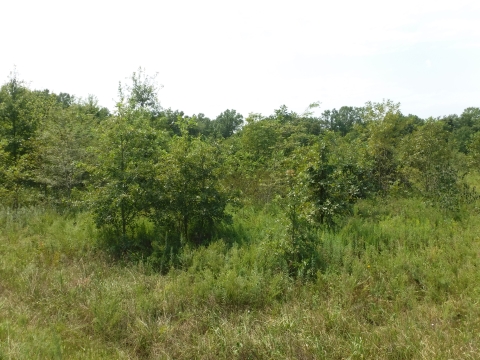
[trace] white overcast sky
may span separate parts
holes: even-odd
[[[157,81],[165,87],[158,94],[163,107],[182,110],[188,115],[201,112],[213,118],[226,109],[235,109],[245,116],[252,112],[268,115],[283,104],[300,113],[312,102],[321,101],[321,111],[345,105],[361,106],[367,101],[381,101],[385,98],[401,103],[402,112],[427,117],[460,113],[468,106],[480,107],[480,0],[318,1],[250,1],[178,0],[174,1],[32,0],[0,0],[0,82],[5,83],[15,64],[21,78],[28,82],[32,89],[49,89],[57,93],[66,92],[82,97],[92,94],[97,96],[102,105],[112,108],[117,96],[118,81],[123,81],[141,66],[150,74],[158,73]]]

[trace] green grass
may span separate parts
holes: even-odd
[[[4,210],[0,211],[0,359],[323,359],[476,359],[480,356],[480,216],[474,212],[466,213],[460,222],[416,200],[390,200],[383,203],[371,201],[359,203],[353,216],[336,232],[319,232],[315,248],[323,261],[316,278],[306,281],[290,277],[285,253],[286,221],[276,208],[260,211],[245,207],[234,214],[234,227],[207,247],[185,249],[179,256],[179,267],[163,275],[154,272],[147,262],[116,262],[97,246],[98,235],[88,215],[80,214],[73,218],[64,218],[51,211],[24,209],[15,214]]]

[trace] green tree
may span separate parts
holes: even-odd
[[[44,194],[47,198],[52,198],[56,204],[69,206],[81,198],[72,196],[72,191],[85,187],[88,176],[86,164],[91,160],[86,148],[92,145],[95,121],[92,116],[86,115],[77,108],[73,106],[65,108],[63,106],[54,110],[44,123],[35,141],[36,147],[35,152],[37,165],[34,172],[36,182],[42,185]]]
[[[179,123],[179,119],[183,119],[185,115],[183,111],[177,110],[173,110],[169,108],[161,111],[160,115],[154,120],[153,126],[157,129],[165,131],[173,135],[181,135]]]
[[[460,116],[456,115],[451,115],[441,118],[440,120],[444,125],[445,129],[451,133],[451,139],[456,142],[456,145],[459,151],[466,154],[468,151],[468,146],[474,134],[480,131],[480,108],[471,107],[464,110]]]
[[[110,116],[110,111],[106,108],[100,106],[97,98],[93,95],[89,95],[86,99],[81,99],[78,101],[71,103],[71,106],[77,109],[77,111],[88,118],[93,118],[96,122],[100,122]]]
[[[359,129],[361,138],[363,138],[367,146],[365,147],[367,161],[369,162],[372,170],[371,175],[377,191],[384,195],[388,194],[391,187],[399,182],[404,182],[399,171],[399,164],[397,154],[398,147],[404,137],[413,131],[419,124],[418,118],[410,116],[406,117],[400,112],[400,105],[387,100],[381,103],[367,103],[364,110],[364,116],[365,126]]]
[[[130,79],[130,82],[124,85],[120,84],[119,87],[119,91],[122,95],[128,104],[128,108],[136,110],[141,109],[149,113],[152,118],[155,118],[159,116],[162,109],[158,97],[158,91],[163,87],[156,82],[156,74],[152,76],[146,74],[145,70],[140,67],[137,71],[133,73]]]
[[[463,190],[462,177],[456,164],[458,158],[458,154],[455,148],[455,144],[449,141],[449,134],[445,129],[443,124],[430,118],[424,125],[420,127],[410,135],[404,138],[401,144],[399,158],[402,165],[401,171],[411,184],[415,190],[419,192],[422,197],[447,209],[454,210],[458,207],[460,199],[460,195]]]
[[[61,92],[61,93],[56,96],[57,97],[57,101],[63,108],[67,108],[74,104],[76,99],[75,100],[75,96],[70,94]]]
[[[277,171],[280,166],[279,160],[284,155],[275,148],[282,142],[280,127],[279,123],[272,119],[264,118],[258,114],[250,114],[247,119],[247,123],[239,133],[238,140],[236,137],[230,138],[226,145],[230,146],[227,160],[230,165],[228,173],[229,184],[243,193],[244,197],[253,203],[259,205],[263,205],[273,199],[276,191],[276,185],[278,181]]]
[[[468,148],[469,152],[469,158],[471,167],[476,170],[480,172],[480,132],[477,132],[476,134],[472,136],[472,139],[470,143]]]
[[[15,209],[27,201],[28,194],[34,185],[33,176],[34,164],[31,159],[34,148],[34,140],[39,126],[46,117],[53,102],[48,93],[30,91],[15,71],[10,74],[10,80],[0,88],[0,136],[4,161],[0,168],[0,179],[2,179],[4,200]]]
[[[328,132],[321,143],[316,146],[314,150],[317,154],[317,159],[309,165],[306,171],[308,178],[308,185],[310,193],[310,202],[312,205],[311,213],[316,222],[321,225],[332,226],[342,217],[351,213],[354,204],[359,198],[366,197],[370,191],[370,171],[372,170],[367,167],[362,167],[362,162],[356,158],[359,154],[355,152],[355,148],[343,138],[339,137],[332,132]]]
[[[279,202],[285,212],[287,219],[287,232],[282,246],[290,275],[294,277],[314,277],[320,265],[319,257],[317,251],[318,239],[315,235],[315,225],[311,220],[311,207],[308,184],[309,180],[308,174],[304,171],[297,172],[293,169],[288,169],[282,177],[286,184],[286,191],[283,197],[277,196],[276,201]]]
[[[18,74],[14,72],[10,74],[10,80],[0,88],[0,127],[2,138],[6,140],[5,150],[9,155],[10,160],[15,164],[21,156],[26,154],[30,149],[31,144],[29,141],[34,135],[38,125],[31,113],[32,98],[30,90],[25,86],[24,82],[18,79]]]
[[[251,114],[247,119],[247,125],[243,127],[240,135],[242,140],[240,141],[243,151],[251,157],[251,159],[261,164],[263,164],[271,157],[275,147],[281,138],[280,126],[274,120],[262,118],[259,114]]]
[[[350,132],[355,124],[361,124],[363,121],[363,108],[343,106],[338,111],[337,109],[329,110],[324,111],[321,116],[321,121],[326,129],[333,131],[338,132],[343,136]]]
[[[209,137],[214,134],[214,131],[213,124],[212,120],[207,117],[202,113],[197,114],[199,115],[194,116],[196,120],[197,124],[197,128],[195,133],[194,135],[200,134],[206,136],[204,137]]]
[[[148,215],[148,207],[151,202],[149,198],[159,164],[158,160],[162,145],[162,134],[150,126],[150,112],[132,107],[122,99],[118,102],[116,113],[111,117],[103,121],[98,129],[98,146],[91,150],[97,155],[95,166],[92,170],[95,177],[93,209],[96,222],[98,227],[107,227],[115,233],[111,240],[115,242],[112,245],[123,250],[131,249],[135,246],[132,242],[137,219],[143,214]]]
[[[161,226],[166,228],[174,237],[176,233],[186,241],[197,244],[201,244],[212,237],[216,226],[223,221],[229,221],[229,216],[224,212],[227,201],[226,193],[221,187],[218,179],[220,167],[218,148],[202,140],[198,137],[193,137],[189,132],[189,127],[194,126],[192,122],[185,121],[181,122],[182,136],[174,136],[169,145],[169,150],[162,158],[162,165],[159,169],[159,179],[161,186],[157,188],[157,203],[155,207],[154,221]]]
[[[157,178],[159,170],[161,153],[165,146],[164,133],[158,129],[155,122],[161,111],[157,95],[158,87],[154,77],[147,76],[141,68],[138,73],[133,73],[130,83],[119,85],[119,99],[114,115],[102,121],[98,129],[98,146],[92,149],[96,155],[96,164],[91,170],[95,177],[93,200],[93,211],[97,226],[102,228],[106,228],[113,232],[109,239],[111,245],[118,250],[134,250],[139,245],[134,242],[137,220],[142,216],[149,216],[158,203],[152,197],[154,193],[158,195],[159,188]]]
[[[231,136],[240,128],[243,123],[243,115],[239,114],[234,110],[227,109],[223,112],[214,120],[213,125],[214,130],[221,136],[224,138],[227,138]]]

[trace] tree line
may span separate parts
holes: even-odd
[[[310,266],[309,244],[315,241],[314,230],[324,228],[334,229],[353,213],[354,205],[360,198],[417,197],[453,216],[460,216],[463,207],[477,199],[477,192],[466,179],[472,174],[478,174],[480,167],[480,108],[466,108],[462,114],[426,119],[401,113],[400,105],[389,100],[367,103],[362,107],[345,106],[314,115],[319,103],[312,104],[300,115],[282,106],[268,116],[251,113],[245,118],[234,110],[226,110],[212,120],[201,113],[188,116],[182,111],[162,108],[157,95],[160,86],[140,68],[125,84],[120,84],[118,99],[113,113],[101,106],[93,95],[84,100],[65,93],[31,90],[14,71],[0,89],[0,203],[13,211],[26,206],[50,206],[66,214],[78,211],[90,211],[109,247],[118,253],[138,253],[164,257],[186,245],[199,246],[225,234],[231,223],[231,212],[244,206],[260,208],[273,204],[282,210],[288,220],[289,252],[293,271]],[[141,236],[146,223],[155,230],[156,238]]]

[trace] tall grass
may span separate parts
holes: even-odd
[[[317,231],[315,250],[321,261],[316,276],[307,281],[291,276],[286,249],[287,221],[276,207],[262,210],[247,207],[234,212],[234,227],[226,229],[208,246],[197,248],[185,247],[177,256],[175,266],[163,275],[154,271],[149,261],[115,262],[98,244],[98,234],[87,213],[65,218],[52,211],[31,208],[12,213],[4,209],[0,211],[0,359],[176,359],[187,358],[210,359],[366,359],[423,359],[442,358],[475,359],[480,357],[480,308],[478,304],[480,293],[480,218],[474,211],[458,220],[417,200],[391,200],[382,204],[371,201],[359,203],[353,216],[335,231]]]

